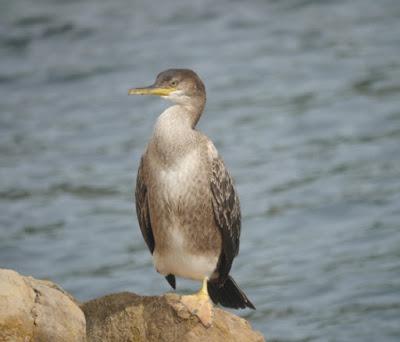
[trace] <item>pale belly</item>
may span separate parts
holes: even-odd
[[[153,254],[153,262],[158,272],[164,275],[172,274],[181,277],[196,280],[202,280],[206,277],[211,278],[216,268],[218,260],[218,256],[212,253],[202,254],[194,254],[186,247],[192,242],[186,241],[178,229],[170,229],[167,235],[169,235],[168,242],[168,248],[160,251],[156,248]]]

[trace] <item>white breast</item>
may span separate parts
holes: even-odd
[[[189,153],[185,156],[178,160],[173,166],[160,170],[158,176],[158,182],[163,192],[163,198],[167,197],[169,201],[178,201],[181,195],[184,194],[191,185],[191,181],[193,180],[193,175],[198,168],[198,155],[196,151],[194,151]]]

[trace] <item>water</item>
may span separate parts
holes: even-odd
[[[168,284],[153,269],[149,253],[140,235],[132,203],[132,191],[139,160],[157,115],[168,105],[158,98],[127,97],[127,88],[151,84],[158,72],[170,67],[191,67],[200,74],[208,88],[208,104],[199,128],[212,138],[235,178],[242,203],[243,229],[240,255],[235,262],[232,273],[257,307],[257,311],[238,311],[271,341],[400,341],[400,2],[396,0],[311,1],[295,0],[241,2],[200,0],[193,3],[118,0],[114,1],[35,1],[0,2],[0,267],[12,268],[22,273],[56,281],[80,300],[87,300],[107,293],[127,290],[145,294],[158,294],[169,291]],[[198,284],[178,279],[178,292],[196,291]]]

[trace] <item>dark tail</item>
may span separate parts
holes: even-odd
[[[230,275],[226,280],[222,285],[218,283],[214,282],[208,282],[208,289],[209,295],[212,300],[215,304],[220,304],[225,307],[234,308],[236,309],[249,307],[250,308],[255,309],[255,307],[245,294],[239,287]]]

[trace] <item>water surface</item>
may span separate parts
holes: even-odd
[[[159,294],[170,290],[163,278],[154,271],[149,253],[141,237],[133,208],[132,193],[139,160],[157,116],[168,104],[159,99],[126,96],[128,87],[151,84],[158,72],[170,67],[191,67],[205,80],[208,93],[208,105],[198,128],[212,138],[235,178],[242,205],[243,225],[240,256],[235,261],[232,274],[256,305],[257,311],[238,311],[271,341],[400,341],[400,3],[396,0],[313,1],[295,0],[241,2],[200,0],[193,3],[116,0],[60,1],[40,0],[34,4],[26,0],[1,2],[0,11],[0,267],[13,268],[21,273],[54,280],[82,301],[111,292],[132,291],[144,294]],[[178,292],[189,292],[197,289],[197,283],[178,280]]]

